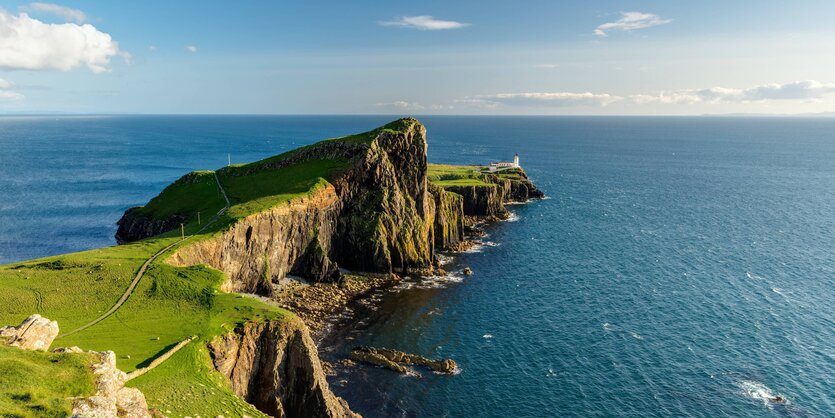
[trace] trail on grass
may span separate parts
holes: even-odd
[[[84,330],[95,325],[108,317],[114,313],[126,302],[152,262],[173,247],[194,236],[201,233],[218,219],[223,213],[229,209],[231,203],[215,171],[214,176],[219,189],[224,198],[226,205],[219,211],[202,227],[194,233],[165,247],[158,251],[145,261],[137,272],[129,286],[117,302],[106,312],[94,320],[71,331],[60,335],[57,338],[65,337]]]

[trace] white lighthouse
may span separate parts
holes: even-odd
[[[518,168],[520,167],[519,162],[519,157],[518,153],[516,153],[513,160],[513,167]]]

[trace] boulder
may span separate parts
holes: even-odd
[[[59,332],[59,328],[56,321],[52,321],[37,314],[33,314],[27,318],[18,327],[8,326],[0,328],[0,336],[5,338],[8,345],[14,346],[29,350],[38,350],[47,351]]]

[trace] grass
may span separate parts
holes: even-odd
[[[235,173],[249,169],[249,165],[231,168],[221,172],[221,181],[230,199],[233,203],[228,213],[230,217],[239,218],[265,210],[293,199],[307,195],[321,188],[329,185],[328,180],[335,178],[350,166],[350,162],[344,159],[337,160],[309,160],[290,166],[277,169],[260,171],[245,175]]]
[[[28,417],[69,416],[71,411],[71,397],[90,396],[95,392],[94,378],[90,367],[94,359],[90,354],[68,353],[54,353],[24,350],[7,346],[0,341],[0,417]]]
[[[213,172],[209,171],[196,171],[188,174],[167,187],[146,205],[137,209],[138,214],[152,217],[158,219],[165,219],[177,214],[185,217],[189,222],[197,220],[197,213],[200,212],[201,221],[206,221],[225,206],[225,202],[217,186]]]
[[[464,166],[433,164],[429,164],[428,169],[428,177],[429,181],[441,187],[458,186],[496,186],[486,182],[482,179],[482,175],[478,173],[476,166]]]

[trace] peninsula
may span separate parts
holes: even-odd
[[[395,282],[405,275],[444,274],[436,255],[465,249],[481,223],[507,218],[506,203],[544,197],[517,164],[497,170],[487,167],[428,164],[426,130],[419,121],[405,117],[369,132],[326,140],[253,163],[188,173],[143,206],[129,209],[118,222],[117,246],[0,266],[0,324],[22,325],[3,329],[0,339],[0,412],[20,416],[66,415],[89,416],[218,416],[357,417],[345,401],[331,393],[313,336],[337,309],[375,287]]]

